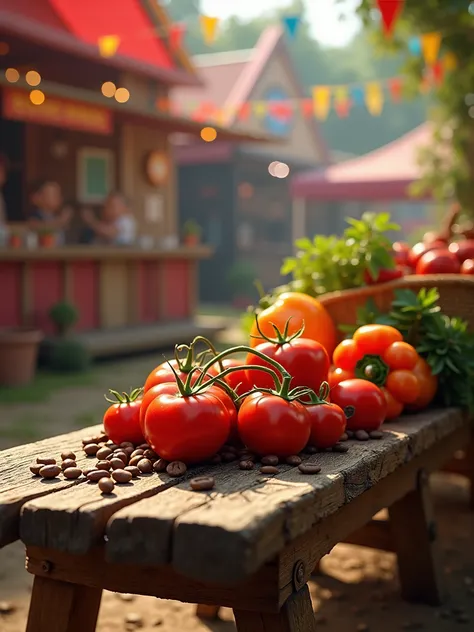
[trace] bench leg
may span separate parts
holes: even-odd
[[[95,632],[101,597],[102,590],[35,576],[27,624],[26,632]]]
[[[213,620],[217,619],[220,611],[220,606],[200,604],[196,605],[196,616],[202,619]]]
[[[440,558],[437,541],[436,527],[429,489],[429,479],[424,471],[419,473],[417,489],[409,493],[403,498],[392,505],[389,510],[390,525],[396,549],[402,597],[408,601],[425,603],[431,605],[439,605],[443,597],[440,563]]]
[[[304,587],[289,597],[278,614],[261,613],[238,610],[234,610],[235,619],[238,632],[316,632],[316,622],[312,606],[309,590],[307,584]]]

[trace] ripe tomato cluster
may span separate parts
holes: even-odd
[[[415,410],[424,408],[433,400],[437,389],[437,378],[432,375],[430,368],[424,359],[420,357],[415,348],[403,341],[402,333],[390,326],[373,324],[360,327],[354,334],[352,339],[343,340],[336,348],[333,355],[334,368],[329,376],[329,382],[332,387],[331,396],[332,401],[338,401],[340,391],[348,390],[347,383],[354,379],[367,381],[370,386],[364,386],[366,391],[371,390],[373,399],[364,406],[362,402],[353,404],[358,412],[348,420],[348,429],[359,429],[359,421],[366,425],[376,424],[376,419],[393,419],[399,416],[405,408]],[[364,421],[358,419],[363,413]]]

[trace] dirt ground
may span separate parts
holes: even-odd
[[[447,591],[447,599],[441,608],[407,605],[400,599],[394,555],[347,545],[338,545],[322,562],[322,572],[310,584],[319,629],[343,632],[422,630],[433,632],[452,632],[456,630],[474,630],[474,512],[469,512],[467,484],[456,476],[435,475],[433,483]],[[90,386],[63,389],[53,394],[48,402],[0,406],[0,449],[98,423],[105,408],[103,395],[110,386],[122,390],[138,385],[155,365],[161,361],[161,355],[123,360],[99,367]],[[231,610],[222,609],[219,621],[203,622],[194,617],[194,605],[104,592],[97,632],[117,632],[140,629],[146,632],[158,629],[164,632],[231,632],[235,629]],[[0,632],[24,632],[32,580],[24,569],[24,552],[21,545],[17,543],[0,550]]]

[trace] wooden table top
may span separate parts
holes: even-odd
[[[318,522],[362,494],[384,478],[454,433],[470,426],[469,417],[456,409],[443,409],[404,417],[384,426],[383,439],[364,442],[350,440],[348,453],[327,452],[304,456],[305,462],[321,465],[321,472],[316,475],[304,475],[295,467],[280,464],[278,475],[266,476],[260,474],[258,466],[253,470],[241,471],[237,462],[189,469],[185,477],[174,479],[165,474],[143,475],[129,484],[116,486],[114,494],[102,497],[96,485],[83,480],[69,481],[62,478],[47,481],[32,476],[28,467],[38,456],[58,458],[63,449],[71,449],[77,454],[78,466],[84,468],[96,462],[81,451],[81,438],[99,432],[99,426],[0,452],[0,547],[20,537],[26,545],[81,555],[103,544],[108,561],[147,566],[168,564],[181,575],[210,582],[237,581],[251,575],[277,554],[290,542],[307,532]],[[215,489],[209,492],[191,491],[189,479],[198,474],[211,474],[216,480]]]

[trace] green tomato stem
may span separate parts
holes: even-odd
[[[389,372],[389,368],[379,355],[366,354],[362,359],[357,362],[355,370],[355,376],[358,378],[370,381],[380,387],[385,384]]]
[[[175,354],[174,352],[176,362],[180,371],[184,373],[189,373],[194,366],[194,349],[192,345],[181,344],[175,346]],[[184,362],[179,356],[179,351],[186,350],[186,356]]]

